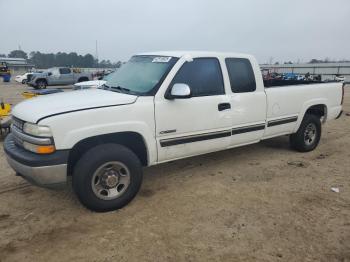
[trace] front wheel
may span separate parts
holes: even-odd
[[[45,89],[47,85],[46,81],[42,80],[39,80],[37,83],[37,89]]]
[[[142,168],[140,160],[131,150],[124,146],[116,144],[104,144],[95,147],[86,152],[78,162],[74,168],[73,181],[73,188],[79,199],[82,204],[91,210],[100,212],[104,212],[118,209],[123,207],[129,203],[136,195],[139,190],[142,183]]]
[[[317,146],[320,140],[321,136],[321,125],[320,118],[315,115],[307,114],[306,114],[298,130],[295,134],[290,135],[290,143],[292,147],[296,150],[300,152],[308,152],[314,150]]]

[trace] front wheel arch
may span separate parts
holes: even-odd
[[[88,151],[88,150],[101,144],[110,143],[123,145],[133,151],[140,161],[143,166],[148,166],[149,162],[149,155],[147,145],[143,136],[136,132],[117,132],[119,133],[114,133],[96,136],[86,138],[76,143],[70,151],[68,161],[68,174],[70,177],[73,173],[74,168],[76,164],[84,153]]]
[[[39,84],[40,82],[44,83],[44,86],[41,88],[46,88],[47,84],[48,84],[46,79],[42,78],[38,79],[35,81],[37,89],[38,88],[40,88]]]

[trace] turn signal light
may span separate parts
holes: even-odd
[[[49,154],[54,152],[55,150],[55,146],[51,145],[47,145],[43,146],[37,146],[37,149],[36,150],[38,154]]]

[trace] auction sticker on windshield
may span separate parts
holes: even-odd
[[[171,57],[155,57],[152,61],[152,63],[166,63],[170,61]]]

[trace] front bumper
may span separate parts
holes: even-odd
[[[41,155],[30,152],[16,145],[12,134],[9,134],[6,138],[4,142],[4,148],[9,165],[21,176],[30,182],[36,185],[44,187],[54,187],[59,186],[66,183],[67,179],[67,166],[69,150],[61,150],[51,154],[47,155]]]

